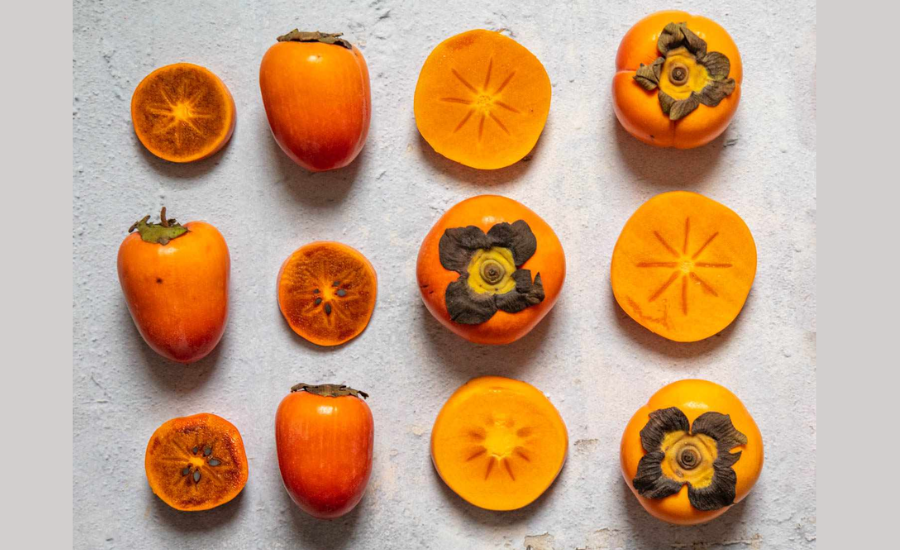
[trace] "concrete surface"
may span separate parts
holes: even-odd
[[[716,1],[423,2],[357,1],[75,1],[74,122],[75,223],[74,506],[76,548],[126,548],[581,548],[808,549],[815,543],[816,366],[815,1]],[[491,348],[467,344],[434,321],[421,303],[413,274],[420,241],[442,212],[463,198],[487,192],[508,195],[533,208],[555,228],[568,254],[568,280],[556,308],[529,336],[511,346]],[[612,248],[627,217],[647,198],[672,188],[699,191],[732,207],[748,222],[759,247],[759,272],[748,302],[738,320],[718,337],[688,345],[666,342],[634,323],[615,305],[607,276]],[[648,516],[633,498],[618,472],[618,443],[627,419],[659,386],[686,377],[703,377],[724,384],[742,397],[764,434],[767,458],[762,477],[751,496],[708,526],[671,527]],[[420,66],[433,46],[454,33],[475,28],[505,29],[543,61],[554,85],[549,122],[531,160],[498,172],[478,173],[436,156],[418,135],[413,118],[413,92]],[[742,50],[745,71],[742,104],[730,129],[710,146],[687,152],[654,150],[627,136],[614,118],[609,91],[616,48],[625,30],[646,14],[670,6],[714,17],[726,27]],[[571,440],[569,461],[555,485],[533,505],[514,513],[493,513],[467,506],[438,479],[429,460],[428,444],[432,420],[449,394],[470,377],[493,373],[527,380],[548,394],[567,422]],[[167,362],[150,351],[133,327],[119,288],[115,266],[117,248],[131,223],[165,204],[178,220],[203,219],[215,224],[226,237],[233,258],[231,312],[225,337],[213,355],[190,368]],[[373,119],[368,144],[352,167],[314,176],[293,165],[275,145],[267,125],[257,83],[259,60],[276,36],[295,27],[343,32],[363,50],[372,76]],[[375,466],[366,497],[351,515],[329,523],[312,520],[293,506],[282,487],[275,455],[273,420],[277,404],[297,381],[345,382],[367,391],[376,422]],[[278,267],[291,250],[316,239],[341,240],[365,252],[379,272],[379,301],[368,331],[347,346],[325,350],[308,345],[288,329],[276,306],[274,286]],[[179,167],[147,154],[133,135],[128,108],[134,86],[152,69],[179,60],[208,66],[230,86],[238,108],[237,132],[226,150],[203,162]],[[250,479],[240,498],[211,512],[188,514],[172,511],[149,491],[143,470],[144,449],[151,432],[165,420],[204,410],[229,418],[243,433],[250,462]]]

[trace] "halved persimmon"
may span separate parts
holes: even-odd
[[[131,106],[132,120],[137,137],[148,150],[158,157],[173,162],[184,163],[203,159],[219,151],[230,140],[235,124],[235,105],[229,90],[219,78],[206,68],[188,63],[177,63],[156,69],[141,81],[133,94]]]
[[[312,343],[324,346],[336,346],[357,337],[366,327],[374,309],[377,293],[377,277],[373,266],[360,252],[346,245],[336,242],[315,242],[299,248],[283,263],[278,276],[278,300],[280,309],[286,321],[296,333]]]
[[[627,222],[614,248],[611,265],[611,282],[614,295],[618,303],[635,321],[657,334],[674,341],[693,342],[712,336],[726,328],[736,317],[742,309],[754,280],[757,266],[757,251],[751,232],[744,221],[731,209],[711,199],[692,192],[676,191],[657,195],[642,205]]]
[[[551,97],[551,81],[541,62],[522,45],[498,32],[483,30],[471,30],[445,40],[436,47],[427,58],[419,75],[414,98],[414,109],[417,126],[424,139],[440,154],[459,163],[478,169],[499,169],[519,161],[532,150],[543,130],[549,112]]]
[[[223,418],[213,414],[202,413],[191,416],[171,419],[158,428],[149,440],[145,457],[145,470],[151,490],[172,508],[184,511],[203,511],[227,503],[238,495],[244,487],[248,478],[248,463],[241,435],[235,426]]]
[[[539,390],[527,383],[502,377],[488,376],[471,380],[457,390],[442,408],[434,424],[431,439],[431,452],[434,465],[444,482],[463,499],[480,508],[502,511],[522,508],[537,499],[553,482],[561,470],[567,456],[568,434],[562,418],[554,406]]]

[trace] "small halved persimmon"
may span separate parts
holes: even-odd
[[[749,293],[757,268],[757,251],[751,232],[744,221],[728,207],[696,193],[678,191],[660,194],[643,204],[626,223],[614,249],[611,265],[611,282],[614,295],[622,309],[637,322],[655,333],[674,341],[691,342],[713,336],[727,327],[739,314]]]
[[[236,427],[225,419],[213,414],[202,413],[191,416],[171,419],[158,428],[149,440],[145,457],[145,470],[151,490],[172,508],[184,511],[198,511],[207,510],[229,502],[241,492],[248,479],[248,463],[241,436]]]
[[[431,452],[435,467],[444,482],[463,499],[474,505],[485,509],[502,511],[522,508],[537,499],[553,482],[561,470],[567,456],[568,436],[563,419],[552,404],[539,390],[527,383],[502,377],[488,376],[470,380],[453,394],[441,410],[432,429]]]
[[[156,69],[140,82],[132,96],[131,113],[135,132],[142,144],[153,154],[168,161],[184,163],[203,159],[219,151],[230,140],[235,124],[235,105],[229,90],[219,78],[206,68],[188,63],[177,63]]]
[[[293,330],[308,341],[323,346],[336,346],[357,337],[366,327],[374,309],[377,292],[377,277],[373,266],[360,252],[346,245],[335,242],[314,242],[297,249],[283,264],[278,275],[278,300],[281,312]]]
[[[429,55],[419,75],[414,98],[414,109],[417,126],[424,139],[440,154],[459,163],[478,169],[499,169],[519,161],[532,150],[543,130],[549,112],[551,97],[551,81],[541,62],[528,50],[514,40],[499,33],[485,30],[472,30],[444,40]]]

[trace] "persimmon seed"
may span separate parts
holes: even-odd
[[[327,315],[330,315],[332,311],[332,307],[330,303],[326,303],[324,308]]]
[[[211,447],[207,446],[204,449],[204,456],[208,456],[210,455],[212,450]]]
[[[200,447],[196,446],[192,448],[192,453],[195,454],[198,452],[199,448]]]
[[[333,287],[337,287],[340,286],[340,281],[334,281],[332,285]]]
[[[197,483],[200,481],[201,477],[199,470],[198,470],[194,472],[193,477],[194,482]]]
[[[189,466],[182,470],[182,475],[185,476],[189,474],[190,472],[190,466]]]
[[[220,461],[216,459],[211,459],[208,464],[211,466],[216,466],[220,465]]]
[[[317,288],[315,289],[314,289],[313,293],[315,294],[319,294],[320,292],[321,291]]]
[[[316,306],[320,305],[322,302],[322,298],[316,298],[315,303]]]
[[[343,289],[340,289],[336,291],[337,296],[342,297],[346,296],[347,292]]]

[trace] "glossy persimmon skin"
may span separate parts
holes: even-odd
[[[616,72],[612,84],[613,102],[616,115],[623,127],[632,135],[644,143],[657,146],[684,149],[694,148],[707,144],[724,132],[734,116],[740,100],[742,80],[742,63],[738,48],[729,34],[717,23],[705,17],[692,15],[682,11],[662,11],[647,16],[634,25],[622,39],[616,57]],[[643,89],[633,78],[641,64],[650,65],[660,54],[657,48],[657,41],[666,24],[686,22],[687,27],[707,42],[708,50],[723,53],[730,61],[729,77],[736,81],[735,91],[724,99],[714,108],[702,104],[693,112],[678,121],[672,121],[660,108],[657,90],[649,91]]]
[[[417,278],[422,298],[427,308],[439,322],[456,334],[472,342],[486,344],[506,344],[517,340],[530,332],[553,307],[565,282],[566,268],[565,257],[561,243],[552,228],[533,211],[515,200],[495,195],[481,195],[460,202],[445,213],[427,234],[420,248],[417,263]],[[459,324],[451,320],[447,307],[445,293],[448,285],[460,277],[458,273],[444,268],[439,258],[439,241],[448,228],[475,226],[486,232],[494,225],[502,222],[513,223],[518,220],[523,220],[529,225],[537,240],[536,253],[520,267],[531,270],[532,278],[540,273],[546,297],[542,302],[516,313],[498,311],[486,322],[474,325]]]
[[[361,151],[367,138],[371,116],[370,86],[367,65],[360,51],[354,46],[352,50],[337,45],[314,42],[286,42],[277,42],[264,55],[260,68],[260,89],[269,124],[276,142],[293,161],[310,171],[317,172],[342,168],[350,164]]]
[[[305,392],[292,392],[281,401],[276,414],[275,431],[278,461],[284,485],[292,500],[305,512],[319,519],[334,519],[350,512],[362,499],[372,470],[374,439],[374,423],[370,409],[363,399],[353,396],[328,397]]]
[[[226,241],[215,227],[205,222],[190,222],[185,225],[189,232],[162,245],[144,242],[137,232],[129,234],[120,246],[117,263],[119,279],[129,311],[140,334],[153,350],[167,359],[182,363],[192,363],[208,355],[219,342],[224,332],[227,320],[230,271],[230,257]]]

